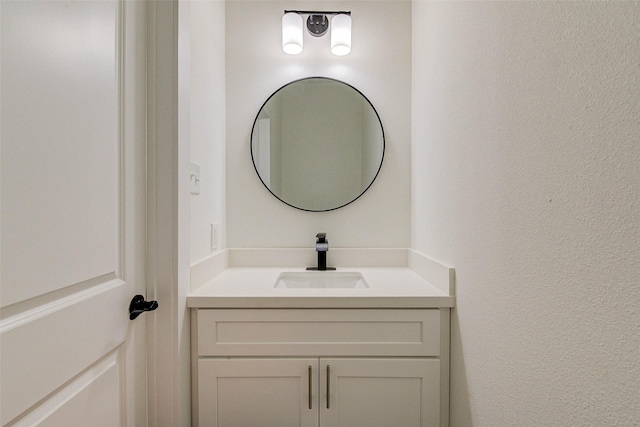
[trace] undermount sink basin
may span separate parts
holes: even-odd
[[[329,288],[333,289],[340,288],[368,288],[369,286],[360,273],[356,272],[315,271],[311,272],[285,272],[280,274],[274,286],[276,288]]]

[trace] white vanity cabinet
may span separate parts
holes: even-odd
[[[338,427],[432,427],[448,425],[449,361],[449,308],[411,309],[388,308],[346,309],[221,309],[199,308],[192,311],[193,425],[224,427],[285,427],[289,426]]]

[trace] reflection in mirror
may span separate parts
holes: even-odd
[[[327,211],[342,207],[354,201],[368,189],[375,179],[381,167],[384,153],[384,133],[380,119],[375,109],[365,96],[350,85],[328,78],[315,77],[294,81],[279,89],[264,103],[255,120],[252,132],[251,151],[254,165],[260,178],[269,191],[286,204],[306,211]]]

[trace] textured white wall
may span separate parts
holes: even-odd
[[[407,1],[343,2],[325,2],[231,1],[226,4],[227,180],[227,247],[313,247],[316,232],[326,231],[332,247],[408,247],[410,243],[410,112],[411,86],[411,3]],[[355,202],[336,211],[317,213],[304,212],[288,206],[273,197],[259,180],[251,162],[250,137],[252,124],[261,106],[270,94],[289,81],[310,76],[332,77],[349,83],[365,94],[376,108],[383,122],[387,143],[383,166],[379,176],[367,193]],[[281,18],[284,10],[290,8],[329,10],[351,10],[353,21],[353,48],[350,55],[338,58],[330,53],[329,36],[317,39],[305,33],[303,53],[297,56],[286,55],[281,48]]]
[[[457,267],[457,306],[453,314],[452,351],[451,426],[640,426],[640,67],[640,7],[637,2],[418,2],[413,3],[413,233],[413,248]]]
[[[200,194],[191,196],[191,262],[196,263],[206,258],[216,251],[211,251],[211,223],[218,223],[220,232],[218,250],[225,248],[225,124],[225,1],[194,1],[189,3],[191,11],[190,88],[190,125],[191,161],[200,165],[201,180],[200,185]]]

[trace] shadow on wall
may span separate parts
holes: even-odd
[[[473,425],[472,418],[466,368],[464,361],[464,356],[457,309],[453,308],[451,312],[451,336],[450,385],[450,427],[469,427]]]

